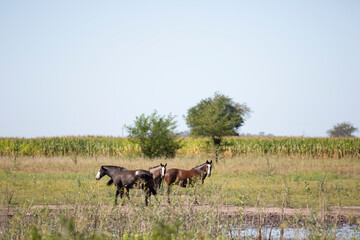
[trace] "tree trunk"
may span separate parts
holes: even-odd
[[[215,149],[215,158],[217,164],[218,162],[218,158],[220,145],[222,140],[221,137],[212,137]]]

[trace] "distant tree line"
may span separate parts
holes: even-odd
[[[213,96],[202,100],[196,105],[188,109],[185,119],[190,130],[179,133],[175,133],[176,125],[175,116],[170,115],[166,116],[160,116],[155,110],[151,115],[147,116],[143,114],[137,117],[132,126],[126,126],[131,141],[139,145],[144,156],[149,158],[164,157],[174,157],[177,151],[182,146],[180,137],[190,136],[197,137],[204,137],[209,139],[213,146],[216,161],[217,163],[219,154],[222,150],[222,146],[223,138],[229,136],[239,136],[239,129],[244,123],[250,115],[251,109],[245,104],[240,104],[235,102],[230,98],[217,92]],[[336,125],[326,132],[332,137],[353,137],[355,132],[359,130],[347,121]],[[261,132],[257,135],[251,134],[242,134],[241,136],[264,136],[271,137],[275,135],[271,134],[265,134],[265,132]]]

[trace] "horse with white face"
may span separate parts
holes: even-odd
[[[178,185],[185,188],[189,186],[193,186],[195,182],[199,181],[203,184],[205,179],[207,176],[211,176],[212,165],[212,161],[206,161],[206,162],[200,165],[189,170],[177,169],[176,168],[170,169],[167,170],[164,179],[168,186],[168,201],[170,204],[170,199],[169,197],[170,193],[170,189],[173,184]]]
[[[129,189],[134,188],[141,188],[146,192],[145,199],[145,205],[148,206],[148,199],[150,198],[151,194],[156,195],[154,180],[152,175],[149,171],[143,170],[127,170],[126,168],[115,166],[101,166],[96,176],[96,180],[100,180],[103,176],[107,175],[111,178],[106,185],[110,186],[113,182],[117,189],[115,197],[115,204],[117,204],[117,198],[119,194],[121,199],[123,198],[123,194],[125,193],[128,199],[130,199],[129,194]]]
[[[148,171],[153,174],[154,182],[156,187],[159,188],[160,188],[162,181],[165,176],[167,163],[165,164],[160,163],[160,165],[149,168],[149,170]]]

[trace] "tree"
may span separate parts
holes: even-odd
[[[234,103],[232,99],[219,93],[215,93],[213,98],[207,98],[202,100],[195,106],[189,109],[186,117],[186,121],[191,131],[191,135],[201,137],[209,137],[212,139],[215,149],[216,163],[218,160],[218,151],[221,143],[224,136],[238,136],[238,130],[243,124],[247,117],[249,116],[250,110],[245,104]]]
[[[178,136],[174,131],[176,128],[176,121],[174,121],[175,117],[170,114],[167,117],[163,116],[159,116],[155,110],[150,116],[146,116],[143,114],[136,118],[134,122],[134,126],[125,126],[127,129],[132,140],[139,144],[142,152],[145,156],[151,158],[160,157],[164,156],[168,158],[175,156],[176,152],[181,146],[181,140],[178,140]]]
[[[354,127],[351,123],[347,122],[337,123],[332,129],[330,129],[326,132],[328,133],[330,137],[354,137],[354,135],[353,135],[357,130],[358,132],[358,128]]]

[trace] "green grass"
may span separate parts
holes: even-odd
[[[360,164],[351,158],[337,159],[313,159],[290,157],[258,157],[224,159],[214,166],[212,176],[206,179],[202,190],[209,200],[214,191],[221,191],[223,204],[229,204],[255,206],[285,206],[292,207],[316,207],[318,202],[313,200],[319,195],[319,191],[325,191],[330,205],[360,205],[360,176],[356,173],[360,172]],[[72,158],[42,158],[18,157],[14,163],[14,158],[2,157],[0,161],[1,165],[0,176],[0,183],[2,195],[1,203],[6,203],[11,195],[11,205],[21,205],[28,201],[34,204],[54,204],[91,203],[112,204],[115,192],[115,187],[106,187],[107,177],[99,181],[95,181],[95,174],[101,165],[110,164],[124,166],[131,169],[146,168],[157,165],[161,162],[168,162],[168,168],[174,167],[178,168],[189,169],[205,161],[203,158],[191,158],[159,159],[151,161],[142,159],[100,158],[79,158],[75,163]],[[174,191],[179,195],[186,194],[190,190],[173,187]],[[136,199],[141,199],[141,191],[131,190]],[[326,188],[321,190],[319,185],[322,181],[326,182]],[[165,198],[160,194],[159,199]]]
[[[12,202],[15,205],[21,205],[26,202],[30,202],[34,204],[53,204],[81,202],[84,203],[83,196],[92,192],[94,192],[94,177],[87,174],[76,174],[72,173],[62,174],[26,173],[22,172],[0,172],[0,182],[5,189],[11,189],[14,195]],[[95,204],[95,201],[91,202]]]

